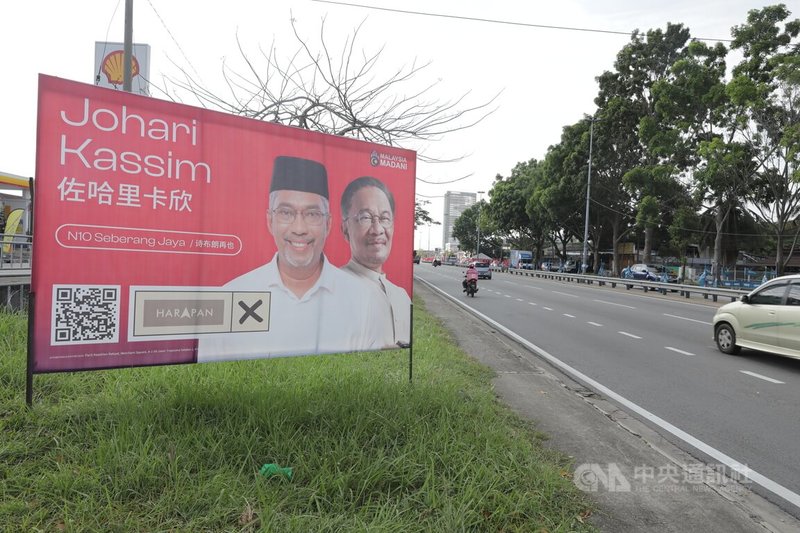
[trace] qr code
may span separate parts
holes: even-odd
[[[53,305],[51,345],[64,345],[106,343],[117,343],[119,338],[120,286],[53,285]]]

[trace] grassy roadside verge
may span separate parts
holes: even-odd
[[[415,301],[414,326],[414,383],[409,385],[407,351],[145,368],[36,376],[34,409],[24,407],[25,317],[0,314],[0,530],[129,531],[589,531],[581,517],[588,513],[589,503],[562,474],[567,462],[541,446],[539,435],[496,401],[490,386],[491,372],[471,360],[453,344],[443,327]],[[258,470],[264,462],[293,467],[293,480],[261,477]]]

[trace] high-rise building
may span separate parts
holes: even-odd
[[[457,239],[453,237],[452,233],[454,224],[456,220],[463,212],[468,207],[476,203],[477,197],[476,193],[465,192],[447,191],[444,196],[443,231],[443,249],[447,251],[455,251],[459,244]]]

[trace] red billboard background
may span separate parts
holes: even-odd
[[[277,250],[266,224],[268,189],[275,156],[292,156],[318,161],[327,167],[332,225],[324,250],[332,265],[343,266],[350,258],[350,248],[342,236],[339,200],[346,185],[356,177],[367,175],[383,180],[395,197],[396,219],[391,255],[383,267],[389,279],[412,295],[415,152],[235,116],[41,75],[39,89],[32,284],[35,301],[32,343],[34,372],[45,372],[195,362],[194,339],[127,343],[129,286],[216,287],[269,261]],[[120,286],[119,342],[82,343],[55,345],[50,341],[53,327],[53,285]],[[92,318],[75,315],[74,320]]]

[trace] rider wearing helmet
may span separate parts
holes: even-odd
[[[473,280],[477,281],[479,277],[477,269],[475,267],[475,263],[470,263],[466,272],[465,278],[462,282],[463,291],[465,293],[468,281]]]

